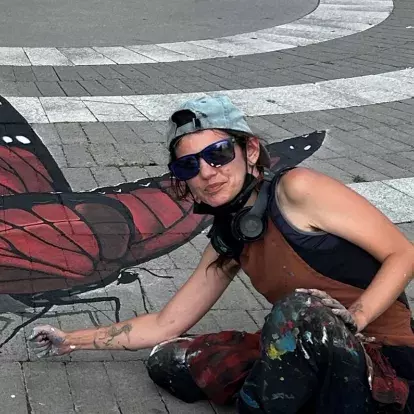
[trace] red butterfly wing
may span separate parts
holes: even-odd
[[[7,100],[0,96],[0,195],[11,195],[32,192],[48,192],[63,191],[70,192],[71,188],[48,150],[41,140],[24,118],[19,114]]]
[[[18,196],[3,198],[3,205],[0,211],[0,293],[32,293],[65,288],[79,284],[88,284],[116,270],[112,265],[107,268],[104,264],[118,259],[118,271],[121,267],[122,259],[126,254],[133,230],[128,212],[120,203],[97,195],[83,194],[27,194]]]
[[[107,196],[115,198],[125,205],[132,214],[135,230],[135,236],[131,243],[129,260],[138,264],[163,255],[179,247],[190,240],[210,224],[211,216],[196,215],[192,213],[193,204],[188,201],[177,200],[167,191],[157,188],[147,188],[143,187],[132,191],[126,194],[112,194]]]

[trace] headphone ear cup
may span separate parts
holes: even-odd
[[[237,239],[246,242],[250,242],[254,241],[258,239],[262,236],[265,231],[267,226],[263,218],[251,213],[251,207],[247,207],[243,209],[233,218],[231,227],[234,235]]]
[[[217,252],[222,256],[229,257],[233,257],[235,252],[234,251],[233,246],[232,246],[225,242],[223,238],[218,234],[214,234],[214,235],[211,239],[211,243],[216,252]]]

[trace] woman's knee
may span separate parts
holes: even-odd
[[[205,399],[205,395],[195,383],[188,368],[186,355],[188,348],[193,338],[179,338],[162,343],[153,348],[146,365],[149,376],[157,385],[165,389],[177,398],[189,403]]]
[[[331,351],[340,350],[345,347],[347,349],[355,349],[356,353],[359,353],[360,347],[354,336],[345,325],[341,319],[332,313],[331,309],[324,305],[320,299],[309,294],[296,292],[276,302],[266,320],[262,330],[262,348],[270,358],[273,356],[278,357],[279,353],[294,352],[301,349],[306,358],[306,353],[311,349],[324,347],[327,348],[328,344],[337,344],[334,348],[330,347]]]
[[[265,326],[268,324],[274,326],[282,326],[286,329],[286,325],[291,326],[295,325],[298,329],[301,327],[303,321],[308,322],[313,321],[327,323],[334,323],[340,320],[331,312],[331,310],[325,306],[319,298],[306,293],[295,292],[286,296],[275,303],[269,315],[267,316]]]

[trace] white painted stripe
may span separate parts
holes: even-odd
[[[71,65],[91,65],[136,64],[154,62],[167,62],[196,60],[223,57],[247,55],[263,52],[272,52],[326,41],[364,31],[384,21],[390,14],[393,8],[393,0],[321,0],[319,6],[311,13],[291,23],[251,32],[218,38],[193,41],[166,43],[150,45],[140,45],[97,47],[67,48],[0,48],[0,64],[22,66],[35,66],[50,65],[54,66]]]
[[[19,112],[30,122],[48,123],[50,122],[38,98],[25,97],[17,100],[12,100],[15,98],[9,99],[14,102],[12,103],[15,108]]]
[[[48,65],[50,61],[56,62],[60,65],[68,66],[72,66],[74,64],[56,48],[23,48],[31,64],[35,66],[39,66]],[[1,54],[0,55],[1,60]],[[0,52],[1,53],[1,48]]]
[[[151,45],[125,46],[127,48],[151,59],[156,62],[165,62],[182,61],[195,60],[181,53],[166,49],[156,44]]]
[[[249,116],[256,116],[314,111],[374,104],[414,98],[414,69],[410,68],[402,70],[375,75],[370,75],[345,79],[338,79],[306,84],[274,87],[177,94],[87,97],[41,97],[37,98],[17,97],[6,98],[14,105],[30,123],[69,122],[156,121],[167,120],[170,113],[182,102],[186,100],[207,95],[225,94]]]
[[[414,178],[407,178],[405,179],[398,179],[388,180],[387,179],[386,184],[392,187],[409,196],[414,199]],[[414,204],[412,204],[411,207],[414,208]]]
[[[47,98],[42,98],[40,102],[50,123],[65,122],[73,122],[73,118],[78,120],[75,122],[96,122],[97,118],[88,108],[83,100],[81,100],[74,98],[68,98],[64,100],[53,97],[45,97]]]
[[[98,121],[103,122],[130,121],[135,121],[139,120],[143,121],[148,120],[141,113],[124,98],[120,97],[91,97],[82,99],[85,105]]]
[[[396,179],[388,180],[349,184],[350,187],[366,198],[389,218],[393,223],[401,223],[414,221],[414,177],[409,178]]]
[[[157,45],[167,50],[179,53],[184,55],[188,57],[192,60],[196,60],[213,58],[224,57],[228,57],[231,52],[229,51],[223,52],[225,51],[214,50],[211,48],[206,47],[195,42],[191,41],[187,42],[165,43]],[[139,46],[134,48],[135,51],[139,52]],[[257,54],[257,51],[252,52]]]
[[[149,63],[153,63],[156,61],[141,54],[137,53],[132,50],[127,49],[123,47],[93,47],[97,52],[107,57],[117,64],[132,64]]]
[[[0,50],[0,61],[1,65],[27,66],[31,64],[23,48],[15,47],[2,47]]]
[[[84,47],[82,48],[62,48],[58,49],[65,57],[75,65],[111,65],[115,64],[115,62],[92,48]]]

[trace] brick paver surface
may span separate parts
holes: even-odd
[[[285,85],[379,73],[410,67],[414,62],[414,30],[411,26],[414,15],[414,4],[408,0],[396,0],[394,12],[385,22],[363,33],[311,46],[286,51],[233,58],[213,59],[195,62],[79,67],[0,67],[0,93],[9,96],[83,96],[170,93]],[[0,349],[0,377],[1,413],[26,414],[85,413],[143,414],[234,413],[234,407],[224,408],[205,402],[190,405],[182,403],[156,387],[147,377],[144,363],[149,351],[127,352],[94,351],[76,352],[69,356],[40,361],[36,360],[26,342],[32,323],[19,330],[15,338]],[[414,98],[402,101],[344,109],[255,117],[250,117],[249,121],[254,130],[270,142],[308,133],[318,129],[329,129],[323,147],[302,164],[319,170],[347,184],[396,178],[414,177]],[[161,122],[115,122],[111,123],[65,123],[33,125],[48,147],[75,191],[81,191],[157,175],[166,171],[167,155],[163,135],[165,124]],[[82,295],[83,298],[118,297],[121,302],[121,318],[126,319],[138,314],[159,310],[186,280],[196,266],[208,239],[201,233],[189,243],[167,255],[137,267],[137,281],[127,285],[115,284]],[[253,332],[259,329],[270,306],[252,287],[247,277],[241,273],[214,307],[190,332],[197,333],[227,329],[242,329]],[[49,323],[68,330],[110,323],[115,319],[114,304],[109,300],[96,303],[56,307],[34,323]],[[6,338],[39,309],[30,309],[4,294],[0,320],[2,338]],[[414,222],[397,225],[414,242]],[[407,291],[410,299],[414,300],[413,287]],[[156,278],[153,273],[173,278]]]

